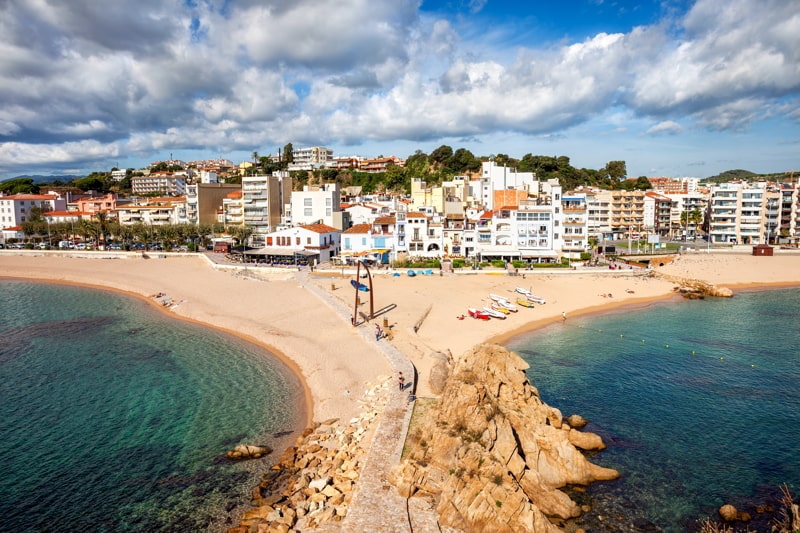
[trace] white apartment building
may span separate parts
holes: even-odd
[[[338,255],[340,250],[341,233],[338,229],[322,224],[311,224],[306,226],[283,228],[264,235],[264,247],[260,249],[249,252],[249,254],[273,262],[277,261],[293,264],[317,264],[321,262],[329,262],[331,258]]]
[[[162,196],[184,196],[186,193],[186,176],[163,173],[152,173],[146,176],[137,176],[131,178],[131,182],[132,194],[143,196],[155,194]]]
[[[507,261],[517,259],[531,263],[550,262],[556,261],[564,249],[564,217],[561,188],[557,180],[549,180],[545,182],[536,182],[535,187],[529,199],[521,201],[518,206],[503,206],[491,212],[485,212],[475,224],[475,255],[481,260],[501,259]],[[469,243],[470,232],[465,232],[465,242]],[[570,229],[578,229],[579,224],[571,224]],[[570,233],[571,245],[575,234]]]
[[[247,176],[242,177],[242,202],[244,213],[244,223],[253,228],[252,242],[253,246],[265,246],[265,235],[276,231],[281,223],[291,201],[292,180],[287,174]]]
[[[537,182],[535,174],[530,172],[519,172],[514,168],[503,166],[499,166],[493,161],[482,162],[481,178],[479,184],[471,184],[471,194],[482,204],[483,208],[491,210],[495,208],[494,203],[494,191],[503,190],[519,190],[532,191],[537,188]]]
[[[293,149],[292,153],[293,161],[289,166],[289,170],[310,170],[323,167],[333,158],[333,150],[322,147],[309,147],[305,148]]]
[[[42,214],[46,212],[55,211],[67,211],[67,200],[55,194],[16,194],[7,196],[0,196],[0,228],[7,228],[19,226],[26,222],[30,221],[32,216],[36,209],[40,210]]]
[[[670,225],[672,237],[685,236],[688,238],[694,238],[698,235],[702,222],[698,224],[688,222],[688,215],[681,215],[684,213],[700,212],[704,221],[707,214],[709,201],[707,196],[696,190],[694,192],[682,193],[664,194],[671,200]]]
[[[116,209],[116,215],[118,220],[121,225],[130,225],[141,224],[155,226],[180,224],[187,223],[186,212],[186,204],[185,199],[181,198],[174,201],[169,201],[162,199],[152,203],[144,205],[132,205],[118,206]]]
[[[589,233],[587,195],[584,193],[573,192],[561,197],[561,205],[563,213],[563,238],[562,255],[571,259],[576,260],[580,259],[580,254],[589,250]]]
[[[348,218],[341,208],[340,190],[337,183],[327,183],[320,189],[312,189],[308,186],[304,186],[303,191],[291,191],[291,208],[288,214],[291,225],[295,226],[318,223],[337,228],[341,231],[347,224],[345,219]]]
[[[613,233],[611,227],[611,204],[612,200],[611,191],[596,189],[586,190],[588,235],[600,241],[613,239]]]
[[[430,217],[424,213],[420,212],[410,212],[405,214],[405,221],[402,222],[405,227],[405,234],[407,245],[408,254],[413,257],[438,257],[442,255],[443,245],[443,225],[439,217]],[[399,216],[397,222],[400,223]]]
[[[712,186],[709,204],[709,215],[711,243],[742,244],[748,244],[753,245],[766,243],[767,190],[764,181],[755,184],[739,183],[723,183]]]

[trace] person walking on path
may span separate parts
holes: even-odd
[[[404,389],[405,379],[402,372],[400,372],[399,375],[399,390],[403,390]]]
[[[379,324],[376,324],[375,337],[377,342],[378,341],[379,341],[382,335],[382,331]]]

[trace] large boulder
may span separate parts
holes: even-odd
[[[526,375],[528,364],[517,355],[498,345],[480,345],[462,356],[453,365],[438,402],[409,436],[410,453],[408,458],[393,470],[389,480],[406,496],[425,496],[433,498],[441,524],[468,531],[556,532],[560,530],[548,517],[564,519],[578,516],[582,510],[561,490],[564,486],[618,478],[619,472],[590,463],[579,449],[603,449],[602,439],[597,435],[578,431],[565,424],[560,411],[544,403]]]
[[[237,446],[226,454],[228,458],[237,460],[244,459],[254,459],[263,457],[271,453],[272,449],[267,446],[261,446],[242,444]]]

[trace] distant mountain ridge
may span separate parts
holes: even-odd
[[[57,180],[66,183],[70,182],[75,179],[82,177],[78,175],[22,175],[2,180],[0,182],[9,181],[19,179],[32,179],[34,184],[50,184]]]
[[[702,179],[703,182],[718,183],[740,180],[755,181],[761,180],[778,181],[782,181],[794,177],[795,172],[793,170],[784,172],[765,174],[759,174],[746,170],[738,169],[721,172],[717,175]],[[798,176],[800,179],[800,172]]]

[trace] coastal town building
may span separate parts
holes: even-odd
[[[562,252],[564,256],[572,260],[579,260],[582,253],[586,252],[589,248],[589,235],[588,212],[587,198],[585,193],[572,192],[567,195],[562,196],[561,205],[563,212],[563,243]]]
[[[186,204],[187,222],[191,224],[213,224],[219,221],[219,214],[223,207],[223,203],[230,194],[238,191],[240,194],[242,190],[242,184],[212,183],[200,183],[188,184],[186,187]]]
[[[272,263],[302,265],[316,265],[323,262],[330,262],[332,258],[338,256],[340,251],[341,231],[335,228],[322,224],[311,224],[302,226],[282,228],[275,231],[263,234],[264,246],[248,251],[247,255],[256,260]]]
[[[241,189],[230,192],[222,201],[222,205],[218,214],[217,221],[223,224],[227,230],[227,226],[239,226],[244,225],[244,212],[242,200],[243,195]]]
[[[251,240],[252,246],[266,246],[266,235],[275,232],[283,222],[291,200],[292,186],[292,178],[286,173],[279,173],[275,175],[243,176],[241,185],[244,223],[253,229]]]
[[[630,191],[622,190],[613,190],[611,193],[611,199],[610,222],[612,232],[615,238],[630,238],[638,239],[645,228],[644,211],[644,202],[645,192],[640,190],[634,190]]]
[[[187,222],[185,197],[165,197],[161,198],[151,198],[145,203],[120,206],[116,208],[117,221],[122,225],[128,225],[143,224],[149,226],[157,226],[182,224]]]
[[[156,195],[167,196],[182,196],[186,194],[186,187],[187,179],[185,174],[180,174],[164,171],[152,172],[145,176],[136,176],[131,178],[131,187],[133,195],[142,196]]]
[[[762,182],[753,184],[728,182],[717,184],[711,188],[711,195],[709,203],[709,231],[712,244],[747,244],[754,245],[766,243],[766,228],[767,194],[766,183]]]
[[[68,209],[83,213],[87,213],[93,216],[99,213],[114,213],[117,206],[117,195],[113,193],[108,193],[101,196],[89,195],[78,195],[72,198],[68,205]]]
[[[321,223],[342,230],[349,226],[349,214],[341,209],[341,203],[339,186],[335,183],[326,183],[320,188],[313,188],[309,186],[304,186],[302,191],[291,191],[290,211],[286,214],[293,226]]]
[[[5,196],[0,195],[0,227],[5,228],[20,226],[26,222],[30,221],[37,213],[41,214],[52,211],[67,211],[67,204],[66,199],[55,194],[17,194]]]
[[[671,222],[672,200],[667,196],[651,191],[647,191],[644,197],[644,229],[646,233],[662,236],[666,236],[671,230]]]

